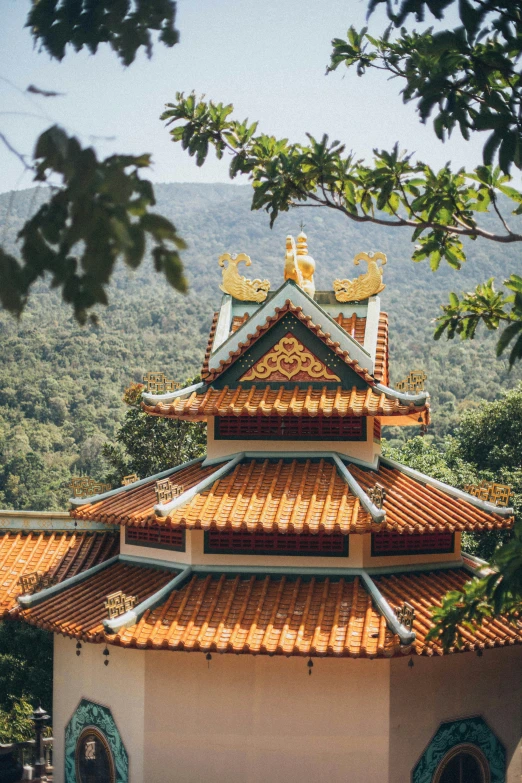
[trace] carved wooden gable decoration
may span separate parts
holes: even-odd
[[[312,382],[323,381],[340,382],[339,376],[333,372],[299,340],[289,331],[274,345],[252,366],[241,376],[240,381],[266,381],[270,382],[279,381],[283,382],[290,381],[305,381]]]
[[[373,379],[354,363],[340,355],[308,326],[288,311],[249,345],[239,350],[227,367],[212,381],[213,388],[234,388],[238,385],[244,387],[268,385],[278,387],[312,386],[319,389],[324,386],[335,387],[366,389]]]

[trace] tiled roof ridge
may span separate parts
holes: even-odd
[[[207,380],[214,380],[237,359],[241,356],[265,333],[288,312],[292,313],[312,331],[317,337],[371,386],[376,382],[373,376],[369,373],[368,368],[363,368],[357,361],[351,358],[348,351],[341,349],[339,342],[331,340],[331,332],[324,332],[319,324],[314,323],[311,316],[303,314],[303,308],[299,305],[294,305],[290,299],[286,299],[284,305],[275,307],[273,314],[267,316],[264,324],[258,325],[253,334],[248,334],[245,342],[239,342],[237,349],[229,352],[228,358],[220,360],[218,368],[208,370],[208,374],[201,376]]]
[[[213,315],[210,331],[201,371],[201,377],[204,378],[208,373],[208,364],[212,349],[219,317],[219,311],[215,311]]]

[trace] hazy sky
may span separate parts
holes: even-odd
[[[411,104],[404,106],[398,94],[401,85],[376,72],[361,78],[344,68],[325,77],[331,38],[344,36],[350,23],[359,28],[365,24],[366,2],[351,0],[178,0],[177,26],[181,33],[181,43],[172,49],[156,46],[151,61],[142,53],[133,65],[125,69],[105,44],[96,55],[70,52],[61,64],[34,49],[30,33],[23,26],[31,0],[2,0],[2,24],[0,32],[0,130],[21,153],[31,153],[37,134],[56,121],[79,136],[84,144],[94,144],[99,154],[151,152],[155,164],[149,176],[156,182],[203,182],[228,181],[227,163],[212,159],[201,169],[173,142],[158,118],[166,102],[174,101],[176,90],[203,92],[207,97],[233,103],[239,118],[259,119],[262,131],[302,141],[306,131],[318,136],[326,132],[366,158],[375,146],[390,148],[396,141],[436,167],[451,159],[455,165],[471,166],[479,161],[483,138],[466,144],[458,134],[444,146],[435,139],[431,126],[422,127]],[[31,173],[24,173],[20,163],[0,142],[0,192],[31,186]],[[29,84],[66,93],[64,97],[44,99],[22,93]],[[385,27],[384,16],[375,15],[369,26],[374,33]]]

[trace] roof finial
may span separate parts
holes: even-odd
[[[286,241],[286,249],[284,274],[285,280],[291,279],[295,281],[307,294],[313,298],[315,291],[315,286],[313,277],[315,270],[315,260],[308,254],[307,237],[302,230],[297,239],[297,244],[291,235],[287,236]]]

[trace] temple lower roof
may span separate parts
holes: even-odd
[[[349,573],[334,577],[321,573],[304,576],[255,573],[205,573],[202,567],[195,573],[188,567],[184,572],[136,565],[121,560],[69,587],[65,583],[52,595],[32,596],[20,616],[33,625],[88,642],[104,642],[124,647],[175,651],[312,656],[385,658],[404,654],[439,655],[444,652],[438,644],[426,641],[426,635],[433,625],[432,607],[438,606],[449,589],[460,590],[471,577],[464,567],[373,576],[365,572]],[[472,630],[461,628],[464,641],[463,650],[475,650],[522,643],[522,629],[500,617],[485,620],[482,627]],[[119,591],[133,595],[138,603],[128,614],[107,621],[106,596]],[[406,603],[415,610],[412,631],[402,625],[394,613]]]
[[[0,618],[17,610],[17,597],[21,594],[20,577],[35,573],[43,575],[57,583],[61,582],[113,557],[119,553],[119,535],[112,532],[37,532],[11,531],[0,534]]]
[[[404,401],[399,395],[393,396],[377,389],[360,389],[326,388],[301,387],[285,388],[282,384],[278,389],[267,386],[246,388],[241,386],[234,388],[215,389],[210,386],[204,386],[183,397],[178,396],[169,401],[159,401],[152,404],[143,403],[142,407],[149,414],[173,418],[192,420],[204,420],[209,416],[251,416],[262,415],[326,417],[365,416],[387,417],[412,416],[411,425],[417,425],[420,414],[422,423],[429,424],[429,401],[422,404]]]
[[[113,524],[140,526],[155,524],[168,525],[174,528],[260,531],[286,533],[352,533],[393,532],[404,534],[493,530],[512,527],[513,521],[512,510],[496,507],[384,458],[373,466],[365,467],[331,451],[309,455],[240,454],[226,458],[217,465],[199,461],[170,471],[170,480],[181,488],[179,496],[164,504],[157,503],[155,476],[90,499],[74,499],[71,514],[74,518]],[[386,491],[382,508],[375,506],[371,496],[377,485]]]

